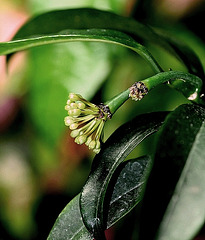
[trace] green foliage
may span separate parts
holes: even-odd
[[[203,142],[203,134],[205,115],[204,108],[188,104],[179,106],[175,111],[169,114],[164,124],[160,137],[155,157],[155,162],[145,196],[145,201],[144,208],[142,212],[143,219],[142,224],[141,238],[154,237],[159,226],[157,239],[163,239],[165,235],[169,239],[192,239],[205,220],[203,214],[198,214],[204,207],[203,195],[204,193],[204,187],[203,180],[204,176],[201,172],[204,166],[203,150],[200,154],[201,149],[200,146]],[[193,223],[187,229],[187,226],[189,222]],[[148,234],[147,230],[147,226],[150,230]],[[155,195],[154,200],[152,195]],[[153,203],[156,208],[153,208]]]
[[[171,114],[167,121],[162,134],[173,132],[175,133],[171,136],[166,137],[167,142],[163,144],[159,144],[159,153],[160,151],[159,159],[167,147],[170,152],[168,161],[173,162],[172,164],[178,166],[178,162],[185,163],[180,176],[175,187],[175,189],[168,206],[159,229],[157,239],[163,239],[165,235],[172,239],[178,239],[178,235],[182,239],[187,239],[194,238],[197,232],[203,224],[205,219],[201,212],[205,206],[204,202],[205,194],[204,178],[205,176],[203,170],[205,167],[203,146],[205,135],[205,128],[204,123],[205,117],[205,113],[204,109],[198,106],[189,105],[179,106],[177,110]],[[192,224],[187,229],[187,227],[191,221]],[[170,140],[172,140],[172,145],[170,141]],[[179,150],[179,153],[175,153]]]
[[[142,202],[138,239],[175,240],[179,239],[184,240],[193,239],[202,226],[205,220],[204,212],[205,206],[205,185],[204,162],[205,152],[203,147],[205,143],[204,76],[203,68],[196,54],[189,48],[174,38],[165,35],[163,31],[156,30],[128,17],[123,17],[110,12],[88,8],[78,9],[59,10],[43,13],[33,18],[22,26],[11,41],[0,43],[0,55],[9,54],[7,58],[8,63],[15,52],[30,49],[30,89],[27,110],[39,134],[50,145],[49,152],[56,154],[54,146],[61,141],[64,130],[63,121],[64,113],[63,106],[65,105],[68,92],[77,92],[89,98],[96,97],[98,101],[100,97],[97,91],[106,81],[117,58],[138,54],[134,61],[138,59],[147,61],[153,71],[139,80],[148,92],[166,84],[184,95],[183,100],[176,104],[172,112],[164,111],[138,114],[135,106],[131,108],[132,121],[128,121],[120,127],[103,143],[100,153],[94,157],[88,178],[79,194],[70,201],[58,217],[49,235],[48,240],[64,240],[68,239],[83,240],[96,238],[96,240],[105,239],[104,231],[112,226],[128,214],[138,203]],[[160,62],[152,53],[150,46],[156,44],[163,48],[186,67],[187,71],[164,70]],[[129,81],[121,82],[117,79],[115,85],[125,86],[124,92],[113,98],[101,107],[96,118],[103,120],[104,114],[113,113],[127,100],[130,89]],[[139,156],[127,161],[131,152],[135,154],[135,148],[147,138],[154,134],[151,151],[147,150],[145,156]],[[142,89],[138,87],[138,80],[135,94],[141,93]],[[92,127],[88,126],[89,134],[92,134]],[[123,51],[122,46],[132,51]],[[129,107],[124,111],[125,115],[129,111]],[[145,69],[144,62],[139,66]],[[182,104],[190,100],[189,104]],[[88,115],[90,114],[88,101]],[[164,95],[162,90],[159,95]],[[60,61],[55,60],[60,57]]]
[[[162,123],[165,114],[154,114],[149,114],[138,117],[130,123],[121,127],[118,131],[114,133],[112,137],[105,143],[104,148],[100,154],[95,157],[90,175],[81,193],[80,203],[82,215],[86,226],[91,233],[93,233],[94,237],[102,235],[102,231],[104,228],[104,218],[103,220],[105,214],[104,205],[106,191],[110,180],[115,171],[118,166],[139,143],[148,136],[152,134],[157,131]],[[121,212],[124,212],[124,206],[121,206]],[[113,218],[118,218],[115,216],[110,216]],[[92,202],[89,200],[92,199]]]
[[[149,156],[145,156],[137,159],[130,160],[123,163],[118,167],[110,182],[111,189],[107,192],[107,197],[108,201],[106,202],[108,211],[107,222],[106,228],[109,228],[125,215],[141,200],[142,196],[142,192],[145,186],[147,176],[150,171],[151,165],[151,160]],[[82,220],[80,211],[79,202],[80,195],[77,195],[65,208],[61,213],[57,219],[55,224],[52,229],[47,239],[86,239],[93,239],[91,234],[86,228]]]

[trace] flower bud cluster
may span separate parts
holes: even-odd
[[[132,100],[137,101],[143,99],[141,98],[145,98],[143,97],[148,94],[148,89],[144,83],[139,81],[140,82],[136,82],[129,88],[130,92],[129,97],[131,97]]]
[[[68,117],[67,115],[64,120],[65,121],[65,125],[69,127],[71,131],[70,136],[74,138],[77,144],[85,144],[96,153],[100,153],[101,137],[105,122],[107,119],[107,113],[104,112],[102,107],[89,102],[82,97],[82,96],[78,94],[70,93],[67,102],[67,106],[66,104],[65,109],[68,113]]]

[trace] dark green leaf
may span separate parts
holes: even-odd
[[[108,190],[106,193],[106,200],[108,208],[104,207],[106,209],[108,209],[106,223],[108,228],[114,224],[125,215],[132,210],[134,206],[138,204],[141,201],[148,176],[150,172],[152,165],[152,158],[148,156],[144,156],[133,160],[126,161],[120,164],[116,171],[113,175],[111,180],[109,184]],[[109,193],[111,195],[109,198]],[[114,190],[113,188],[114,185]]]
[[[95,28],[102,29],[109,29],[121,31],[130,35],[139,40],[139,38],[156,44],[161,46],[175,56],[182,60],[182,61],[192,73],[195,68],[194,72],[201,72],[202,67],[199,61],[193,61],[194,52],[189,49],[184,45],[182,49],[178,44],[168,43],[163,37],[158,35],[150,28],[143,24],[138,22],[133,19],[126,17],[120,16],[113,13],[94,9],[85,8],[83,9],[77,9],[59,10],[46,13],[39,15],[32,19],[28,22],[19,30],[14,39],[21,39],[36,35],[39,36],[45,35],[56,34],[66,29],[91,29]]]
[[[89,233],[83,223],[80,211],[79,204],[79,199],[80,195],[78,195],[70,202],[69,202],[62,212],[61,212],[56,221],[47,239],[48,240],[92,240],[91,234]]]
[[[161,67],[160,67],[156,61],[146,48],[127,35],[121,32],[112,30],[102,29],[91,29],[87,30],[64,30],[58,33],[52,34],[48,34],[40,36],[28,37],[23,39],[11,41],[10,42],[0,43],[0,54],[7,54],[18,51],[25,50],[32,47],[50,44],[53,43],[71,42],[76,41],[93,41],[111,43],[123,46],[133,50],[139,54],[149,62],[153,68],[153,70],[157,73],[162,71]]]
[[[81,194],[80,207],[81,205],[81,211],[85,225],[94,236],[96,238],[98,238],[98,235],[102,235],[105,228],[103,216],[104,212],[104,200],[108,185],[112,176],[116,169],[119,165],[138,144],[144,139],[158,130],[162,123],[165,116],[165,112],[161,112],[157,113],[153,113],[141,115],[137,117],[130,122],[125,124],[118,129],[106,142],[103,146],[101,152],[95,157],[90,174]]]
[[[193,239],[197,233],[204,223],[205,219],[205,152],[204,148],[205,144],[205,125],[204,120],[205,116],[205,112],[203,109],[202,113],[201,126],[196,126],[198,127],[198,131],[193,142],[187,158],[186,162],[179,180],[176,186],[175,191],[171,199],[167,208],[161,224],[159,230],[157,239],[162,240],[166,239],[179,240],[177,239],[184,240]],[[191,124],[191,121],[188,122]]]
[[[93,239],[90,234],[85,227],[83,223],[82,218],[80,213],[79,200],[80,195],[77,195],[74,199],[70,201],[60,214],[57,219],[47,239],[50,240],[79,240],[91,240]]]
[[[107,196],[108,212],[107,228],[111,227],[114,224],[125,215],[141,200],[143,192],[146,182],[152,163],[150,156],[145,156],[140,158],[132,160],[127,161],[123,163],[118,167],[116,172],[113,177],[110,187],[110,196]],[[77,195],[64,209],[59,216],[56,221],[49,235],[48,240],[72,240],[89,240],[93,239],[83,223],[82,218],[80,212],[79,203],[79,199],[80,195]]]
[[[172,113],[167,118],[161,135],[151,175],[146,190],[142,215],[141,239],[153,239],[162,220],[162,224],[158,237],[162,239],[176,240],[177,239],[183,240],[192,239],[203,223],[205,219],[204,208],[205,210],[205,203],[204,199],[205,195],[205,177],[204,173],[205,165],[204,157],[205,131],[204,127],[205,114],[205,110],[199,105],[183,105],[179,107]]]

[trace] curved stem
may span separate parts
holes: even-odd
[[[201,91],[202,87],[202,80],[198,77],[192,74],[179,71],[168,71],[170,72],[165,72],[159,73],[142,81],[146,86],[149,90],[150,90],[162,83],[168,83],[168,84],[184,94],[188,99],[193,101],[197,103],[204,104],[200,96]]]
[[[161,84],[165,83],[183,93],[185,97],[186,97],[190,100],[199,104],[205,104],[203,100],[201,99],[200,94],[202,86],[202,80],[198,77],[192,74],[178,71],[171,71],[167,72],[162,72],[143,80],[137,83],[143,83],[146,88],[150,91],[151,90],[155,87]],[[105,103],[109,108],[111,114],[115,114],[114,113],[125,101],[129,99],[130,95],[130,89],[132,88],[128,88],[128,89],[122,92],[110,100]],[[141,98],[136,99],[140,101]],[[140,88],[137,90],[141,90]]]

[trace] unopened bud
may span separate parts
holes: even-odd
[[[73,123],[74,123],[73,119],[69,116],[66,116],[64,119],[65,125],[68,126],[72,124]]]
[[[85,109],[85,105],[86,106],[83,102],[78,102],[77,105],[78,108],[81,109]]]
[[[72,109],[76,109],[78,107],[77,103],[71,103],[70,106]]]
[[[81,96],[74,93],[70,93],[69,95],[69,99],[72,101],[76,101],[80,100],[80,97],[78,96]]]
[[[70,135],[72,138],[76,138],[79,134],[79,130],[77,129],[75,130],[73,130],[70,134]]]
[[[96,143],[96,149],[100,149],[100,145],[101,145],[99,140],[97,140]]]
[[[70,110],[70,106],[68,105],[66,105],[65,108],[66,111],[69,111]]]
[[[131,97],[132,100],[136,101],[140,100],[148,93],[148,89],[144,83],[139,81],[140,82],[136,82],[128,89],[130,90],[129,97]]]
[[[81,110],[79,109],[70,109],[68,112],[69,115],[73,117],[77,117],[81,114]]]
[[[69,98],[67,101],[67,105],[70,105],[72,102]]]
[[[69,130],[73,130],[77,129],[78,125],[77,123],[72,123],[69,128],[71,129]]]
[[[81,145],[82,144],[86,142],[87,138],[87,136],[86,135],[83,135],[76,137],[75,141],[76,143]]]
[[[87,141],[85,143],[88,147],[89,145],[92,140],[92,136],[89,136],[87,139]]]
[[[93,149],[93,152],[97,154],[100,152],[100,148],[97,148]]]
[[[96,145],[96,143],[93,139],[89,144],[89,149],[94,149]]]

